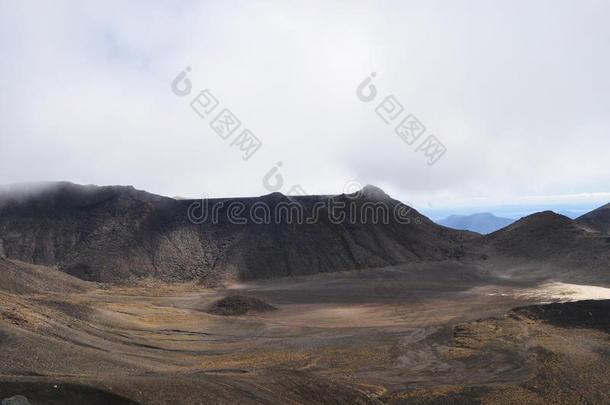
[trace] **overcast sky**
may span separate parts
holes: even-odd
[[[501,205],[594,204],[610,201],[610,1],[219,1],[209,2],[111,1],[85,2],[0,0],[0,184],[45,180],[65,180],[87,184],[122,184],[169,196],[239,196],[268,194],[262,178],[279,162],[284,194],[295,184],[310,194],[340,193],[356,184],[375,184],[393,196],[420,209],[478,210]],[[402,117],[412,113],[427,129],[417,143],[409,145],[393,132],[398,120],[386,125],[374,110],[390,94],[405,107]],[[223,108],[231,110],[242,125],[225,141],[209,125]],[[416,145],[432,133],[446,148],[446,152],[432,167]],[[262,142],[262,147],[247,161],[232,140],[247,128]],[[202,118],[191,109],[190,103],[205,88],[220,102],[212,115]],[[192,90],[186,97],[172,93],[172,80],[189,65]],[[377,98],[365,103],[356,96],[357,86],[373,72]]]

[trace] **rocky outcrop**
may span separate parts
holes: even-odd
[[[21,395],[16,395],[9,398],[6,398],[1,401],[1,405],[30,405],[30,403],[27,398]]]

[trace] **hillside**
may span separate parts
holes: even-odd
[[[492,258],[527,262],[530,272],[551,278],[576,281],[592,281],[610,283],[610,272],[608,272],[608,263],[610,263],[610,239],[598,233],[591,232],[576,221],[551,211],[544,211],[523,218],[507,227],[473,241],[468,248]]]
[[[594,210],[577,218],[576,222],[583,226],[602,233],[610,234],[610,203],[609,203]]]
[[[225,279],[251,279],[330,272],[427,260],[443,260],[464,255],[463,242],[474,237],[472,233],[452,230],[437,225],[416,211],[391,198],[376,187],[368,186],[354,195],[288,197],[278,193],[255,198],[212,199],[204,201],[176,200],[121,186],[104,187],[82,186],[64,182],[38,185],[33,191],[31,186],[19,186],[0,192],[0,254],[5,257],[35,264],[54,266],[81,279],[97,281],[122,281],[140,277],[156,277],[168,281],[197,280],[211,286]],[[288,211],[292,209],[300,210],[304,218],[289,218]],[[238,207],[245,221],[232,219]],[[252,219],[254,212],[265,219],[259,223]]]
[[[0,259],[0,291],[13,294],[71,293],[83,292],[91,288],[89,284],[79,279],[66,274],[57,270],[21,262],[3,259]]]
[[[505,228],[490,234],[482,239],[487,244],[505,253],[517,256],[532,257],[541,257],[552,256],[572,244],[578,235],[584,235],[585,231],[581,229],[569,218],[551,211],[545,211],[525,217]]]

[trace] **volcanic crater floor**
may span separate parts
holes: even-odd
[[[233,284],[225,289],[206,289],[194,284],[164,284],[150,279],[130,286],[113,286],[90,283],[78,292],[14,293],[0,290],[0,399],[23,394],[33,404],[262,404],[610,404],[610,336],[608,332],[610,305],[605,287],[593,287],[595,301],[587,301],[587,287],[545,282],[522,282],[486,276],[460,263],[435,263]],[[228,306],[222,299],[234,296],[242,297]],[[551,303],[577,300],[581,301],[553,307]]]

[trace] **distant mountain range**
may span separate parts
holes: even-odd
[[[434,261],[503,261],[514,263],[533,260],[551,266],[547,275],[566,272],[584,277],[610,278],[607,268],[610,261],[610,205],[603,206],[574,220],[549,211],[534,214],[516,221],[485,214],[449,218],[438,225],[414,209],[392,198],[372,185],[352,194],[295,196],[273,193],[259,197],[198,200],[178,200],[148,193],[129,186],[85,186],[62,182],[33,187],[27,185],[0,189],[0,258],[52,267],[85,280],[108,282],[121,282],[144,277],[153,277],[168,281],[196,280],[209,287],[228,281],[295,276]],[[316,221],[292,219],[276,214],[283,209],[299,211],[309,217],[315,214]],[[230,220],[231,214],[251,213],[248,222]],[[255,222],[252,213],[272,216],[271,220]],[[375,212],[383,216],[384,209],[389,215],[376,221],[369,218]],[[199,221],[203,211],[212,216],[205,221]],[[485,235],[449,227],[474,230]]]
[[[470,215],[452,215],[444,219],[437,221],[438,224],[451,228],[461,230],[467,230],[483,234],[488,234],[494,232],[511,224],[516,221],[514,219],[498,217],[490,213],[478,213]]]

